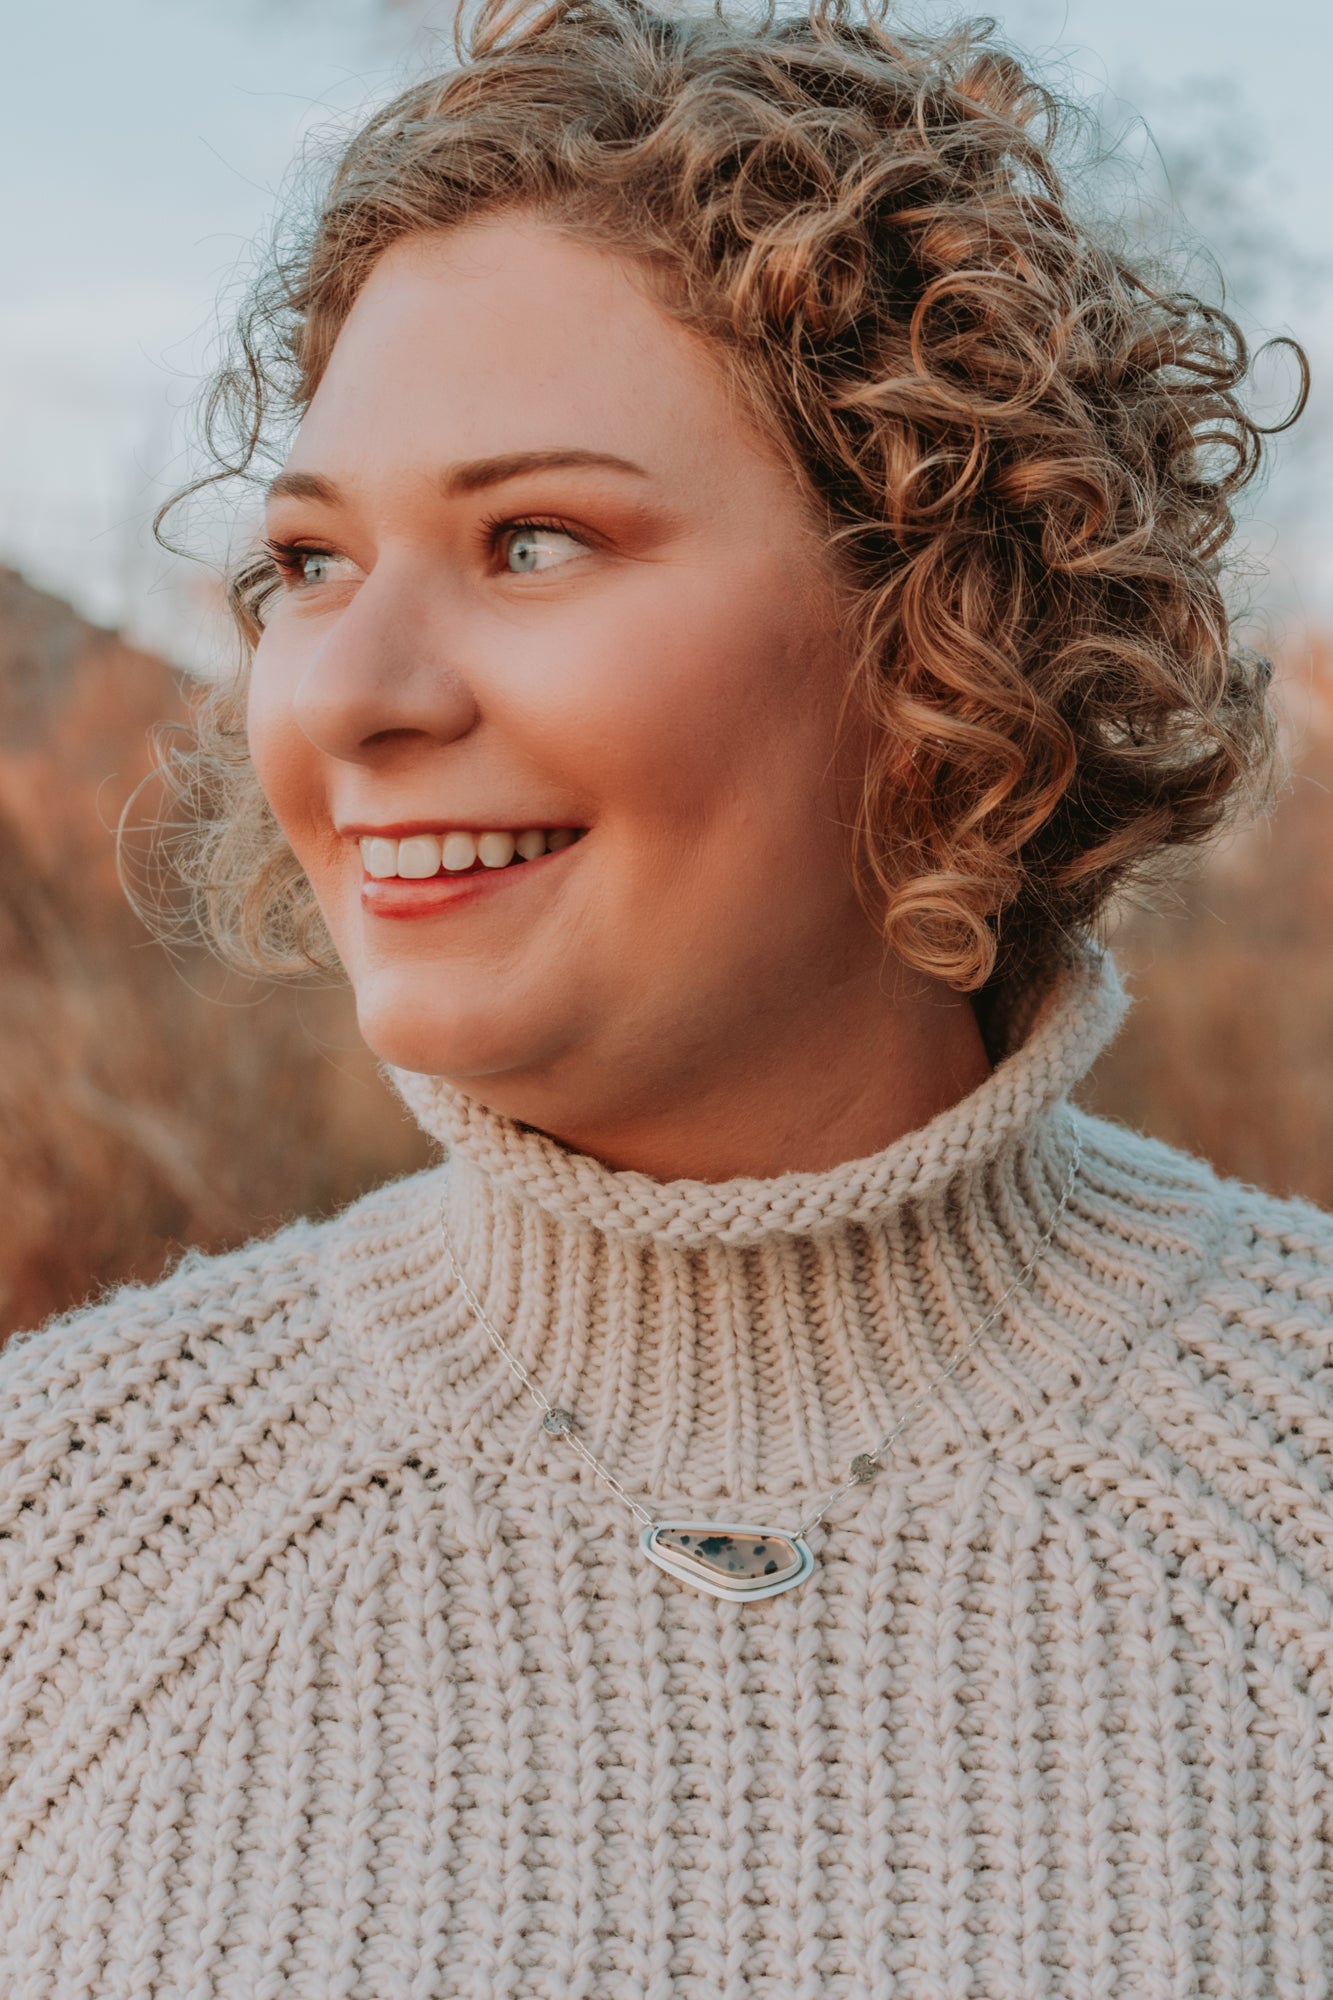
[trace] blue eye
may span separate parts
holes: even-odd
[[[328,580],[328,569],[334,558],[326,551],[311,550],[302,553],[299,566],[299,575],[302,582],[308,584],[318,584]]]
[[[566,551],[579,552],[585,547],[578,539],[565,531],[535,523],[514,524],[508,539],[506,566],[512,574],[522,574],[548,570],[569,560],[569,555],[547,546],[548,542],[565,545]]]
[[[356,567],[349,559],[330,550],[317,547],[287,543],[270,538],[264,544],[280,573],[286,589],[295,590],[319,586],[336,579],[335,566],[342,563],[354,572]]]

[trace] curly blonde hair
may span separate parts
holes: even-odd
[[[970,993],[1044,980],[1127,882],[1148,877],[1158,856],[1210,834],[1240,797],[1267,802],[1278,757],[1267,664],[1234,645],[1220,575],[1236,494],[1256,473],[1264,431],[1237,398],[1251,362],[1240,328],[1220,307],[1151,280],[1078,224],[1051,156],[1060,106],[979,22],[941,36],[896,31],[875,4],[856,22],[844,1],[758,22],[660,12],[636,0],[484,0],[470,30],[455,29],[458,66],[406,90],[358,131],[253,288],[205,411],[213,480],[253,473],[278,431],[308,407],[341,327],[375,260],[397,239],[502,211],[525,212],[643,265],[664,307],[706,337],[816,508],[851,607],[848,691],[876,724],[854,836],[857,893],[887,942],[908,964]],[[193,738],[164,759],[190,825],[178,861],[210,937],[234,964],[281,975],[335,963],[312,892],[260,792],[245,743],[245,672],[277,574],[261,554],[241,563],[229,587],[246,659],[198,702]]]

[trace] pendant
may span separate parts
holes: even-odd
[[[653,1523],[641,1534],[641,1547],[650,1559],[669,1574],[721,1599],[744,1601],[776,1595],[804,1581],[814,1568],[814,1558],[804,1539],[776,1529],[723,1522],[678,1520]]]

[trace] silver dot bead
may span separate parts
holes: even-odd
[[[873,1454],[861,1453],[852,1458],[849,1469],[853,1479],[858,1482],[866,1482],[873,1478],[879,1469],[879,1462]]]
[[[561,1435],[571,1431],[573,1424],[572,1412],[559,1408],[552,1408],[543,1416],[542,1427],[548,1434]]]

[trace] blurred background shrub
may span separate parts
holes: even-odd
[[[1124,1031],[1098,1065],[1080,1100],[1093,1108],[1210,1159],[1221,1171],[1283,1196],[1296,1194],[1333,1209],[1333,645],[1310,642],[1284,664],[1277,689],[1294,769],[1274,814],[1242,826],[1219,846],[1204,853],[1157,912],[1127,912],[1112,933],[1113,946],[1136,1002]]]
[[[188,1244],[216,1250],[269,1231],[291,1214],[331,1212],[368,1186],[425,1162],[429,1148],[359,1040],[345,991],[251,986],[201,951],[168,955],[128,907],[116,873],[113,830],[123,802],[151,765],[147,732],[156,720],[185,713],[180,681],[165,662],[88,623],[58,599],[0,569],[0,1253],[0,1335],[27,1327],[117,1281],[154,1279]]]

